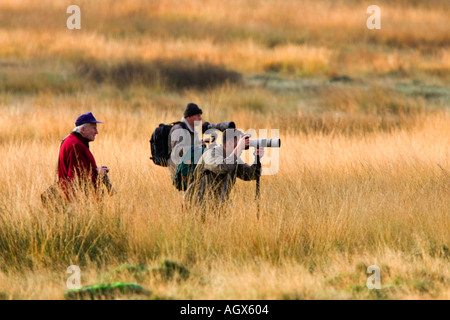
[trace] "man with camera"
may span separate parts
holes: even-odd
[[[61,144],[59,152],[58,169],[58,176],[59,184],[67,197],[73,196],[73,193],[77,187],[81,187],[85,191],[92,187],[98,189],[100,180],[105,183],[109,169],[104,166],[97,167],[96,161],[89,148],[89,143],[95,140],[95,136],[98,134],[97,123],[103,123],[96,120],[91,112],[82,115],[77,118],[73,132],[65,138]]]
[[[212,200],[214,204],[221,204],[228,200],[230,192],[234,185],[237,177],[245,181],[256,180],[261,174],[261,167],[255,164],[251,165],[246,164],[239,159],[243,151],[249,147],[249,137],[238,130],[234,129],[227,129],[223,132],[222,139],[222,145],[218,145],[205,151],[199,160],[194,172],[194,177],[185,194],[185,200],[189,202],[191,206],[201,205],[208,200]],[[255,156],[263,157],[264,153],[264,149],[260,147],[256,149]]]
[[[228,128],[235,128],[234,122],[224,122],[216,124],[212,124],[208,122],[202,123],[202,110],[194,103],[189,103],[186,107],[183,118],[178,122],[174,123],[169,133],[168,144],[168,153],[170,157],[168,161],[168,166],[171,179],[173,181],[178,165],[182,158],[184,153],[191,151],[191,147],[198,147],[199,148],[206,147],[206,142],[202,138],[203,134],[211,135],[213,141],[209,140],[212,143],[217,136],[216,130],[223,131]],[[214,143],[209,146],[214,146]],[[199,132],[201,126],[201,132]]]

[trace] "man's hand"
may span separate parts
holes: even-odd
[[[260,158],[264,156],[264,149],[265,148],[261,147],[257,149],[256,149],[254,153],[255,158],[257,156],[261,157]]]
[[[109,169],[105,166],[99,166],[101,167],[97,167],[98,174],[101,175],[106,175],[109,171]]]

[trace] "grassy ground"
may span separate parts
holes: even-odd
[[[450,112],[450,71],[448,1],[432,1],[425,4],[415,1],[379,2],[382,12],[382,30],[370,31],[365,26],[367,4],[353,1],[184,1],[79,1],[82,12],[82,30],[70,31],[65,28],[67,3],[51,1],[1,1],[0,6],[0,126],[0,155],[0,274],[0,299],[64,299],[68,265],[80,265],[82,285],[116,281],[136,282],[152,292],[151,296],[133,295],[128,298],[173,299],[450,299]],[[254,182],[238,181],[226,214],[219,218],[209,211],[206,221],[182,211],[182,195],[172,186],[166,169],[155,166],[150,160],[149,137],[158,123],[179,120],[187,102],[198,102],[207,122],[234,121],[240,129],[279,129],[283,147],[279,150],[280,168],[276,175],[262,177],[261,219],[257,221]],[[78,114],[90,111],[104,123],[91,149],[99,164],[107,165],[118,194],[99,203],[86,198],[65,211],[42,208],[39,195],[53,180],[59,141],[69,133]],[[366,286],[368,266],[377,265],[381,273],[381,290],[369,290]],[[189,278],[163,265],[166,259],[188,268]],[[141,266],[137,271],[123,265]]]

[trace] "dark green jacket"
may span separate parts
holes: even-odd
[[[185,194],[185,199],[195,205],[209,199],[216,200],[219,204],[229,199],[229,195],[236,181],[236,177],[246,181],[255,180],[259,173],[259,169],[254,165],[251,166],[244,163],[237,163],[236,157],[233,152],[230,156],[224,158],[223,146],[221,145],[206,150],[200,159],[194,171],[194,177]]]

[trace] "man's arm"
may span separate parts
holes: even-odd
[[[200,161],[203,166],[205,170],[207,170],[216,174],[222,174],[231,172],[235,170],[236,166],[236,157],[233,152],[229,157],[223,159],[223,153],[220,146],[215,148],[207,150],[201,157]]]
[[[239,178],[246,181],[255,180],[260,173],[260,169],[256,165],[240,164],[236,163],[237,159],[234,153],[233,153],[228,157],[224,159],[220,156],[213,156],[213,150],[209,150],[203,154],[201,161],[204,169],[217,174],[225,174],[229,173],[234,174]]]
[[[239,164],[238,166],[237,164],[236,175],[237,177],[245,181],[256,180],[257,177],[261,175],[261,168],[257,167],[256,163],[252,165],[251,166],[247,164]]]
[[[67,164],[67,177],[73,182],[76,176],[80,174],[78,167],[78,161],[74,146],[72,146],[68,152],[65,161]]]
[[[245,181],[256,180],[257,177],[261,175],[261,166],[256,166],[258,165],[254,164],[250,166],[246,164],[239,164],[237,167],[237,177]],[[254,152],[255,157],[258,156],[261,158],[264,154],[264,148],[259,148]]]

